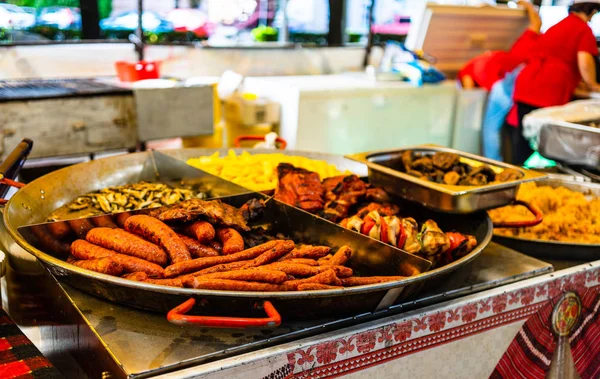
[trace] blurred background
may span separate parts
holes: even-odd
[[[138,26],[138,12],[142,9],[142,24],[147,42],[151,44],[172,44],[201,43],[212,46],[304,44],[311,46],[335,46],[353,44],[366,44],[370,5],[374,2],[372,27],[375,44],[389,40],[403,41],[408,31],[412,14],[425,2],[417,0],[178,0],[0,0],[0,42],[7,43],[54,41],[109,40],[114,42],[128,39]],[[567,13],[567,0],[544,0],[539,2],[545,29],[562,19]],[[449,4],[461,4],[490,3],[490,1],[462,0],[437,1]],[[592,26],[596,34],[600,36],[600,18]]]

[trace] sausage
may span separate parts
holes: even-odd
[[[185,234],[198,240],[199,242],[204,243],[211,241],[215,238],[215,230],[213,226],[209,223],[205,221],[197,221],[192,224],[188,226],[184,229]]]
[[[235,230],[231,228],[224,228],[222,229],[218,229],[216,233],[218,238],[222,244],[222,254],[225,255],[233,254],[244,250],[244,241],[240,233]]]
[[[66,260],[66,262],[72,264],[78,260],[78,259],[73,256],[74,255],[69,255]]]
[[[285,241],[279,240],[274,240],[234,254],[213,257],[199,258],[188,261],[173,264],[165,268],[165,275],[170,278],[198,271],[208,267],[239,261],[254,259],[266,251],[280,244]]]
[[[290,263],[286,262],[277,262],[264,266],[260,267],[260,269],[276,270],[284,272],[286,274],[291,275],[297,277],[306,277],[313,276],[319,274],[319,269],[316,267],[300,264]]]
[[[199,289],[223,290],[232,291],[247,291],[268,292],[281,291],[286,290],[280,285],[266,283],[250,282],[237,280],[217,279],[204,279],[201,277],[190,277],[183,280],[184,287]]]
[[[67,222],[54,222],[53,223],[47,224],[48,231],[56,238],[60,240],[64,239],[68,237],[72,234],[72,230]]]
[[[132,216],[131,213],[127,212],[122,212],[124,213],[120,213],[115,216],[117,225],[122,228],[124,228],[125,222],[128,218]]]
[[[320,265],[324,265],[334,256],[330,254],[329,254],[323,257],[318,259],[317,261],[319,264]]]
[[[144,272],[134,272],[122,276],[122,278],[123,278],[136,281],[144,281],[148,279],[148,275]]]
[[[136,281],[145,282],[147,283],[161,285],[175,287],[183,287],[183,283],[181,278],[167,279],[155,279],[149,278],[147,274],[143,272],[135,272],[130,274],[124,275],[123,278]]]
[[[220,255],[222,252],[222,244],[219,242],[215,240],[214,240],[206,243],[206,245],[212,248],[218,252]]]
[[[344,266],[349,260],[352,254],[352,249],[348,246],[343,246],[334,254],[332,258],[325,263],[324,262],[325,265],[338,266]]]
[[[307,258],[291,258],[293,259],[289,259],[281,263],[288,263],[301,264],[311,266],[318,266],[319,264],[316,260]]]
[[[137,236],[122,229],[100,228],[95,228],[86,235],[86,240],[91,243],[119,253],[140,258],[159,265],[165,265],[167,262],[167,255],[160,247]]]
[[[254,260],[253,264],[256,268],[256,266],[261,266],[268,263],[276,260],[283,256],[292,250],[293,250],[295,245],[293,241],[287,240],[278,245],[271,249],[265,252],[256,258]]]
[[[296,258],[308,258],[317,259],[326,256],[332,250],[328,247],[324,246],[319,246],[305,245],[293,251],[282,259],[282,261],[291,259]]]
[[[304,283],[306,284],[302,284],[298,285],[297,290],[302,291],[321,290],[325,290],[340,289],[344,287],[339,286],[333,286],[324,284],[316,283]]]
[[[350,268],[343,266],[338,266],[320,266],[318,267],[321,273],[329,269],[333,269],[336,274],[337,278],[344,278],[351,277],[353,274],[353,270]]]
[[[407,277],[399,276],[373,276],[369,277],[352,277],[341,279],[343,287],[349,287],[381,283],[393,281],[397,281],[405,279]]]
[[[186,245],[193,259],[194,258],[199,258],[213,256],[217,256],[220,254],[216,250],[209,246],[204,245],[199,242],[195,239],[182,234],[178,234],[179,236]]]
[[[252,269],[247,270],[243,270],[222,272],[205,275],[195,276],[201,279],[218,279],[239,280],[253,282],[261,282],[275,284],[280,284],[287,280],[287,276],[284,272],[272,270],[260,269],[262,270]]]
[[[89,270],[101,273],[115,276],[119,276],[123,271],[123,266],[114,261],[111,257],[104,257],[104,258],[89,260],[83,260],[74,262],[73,264],[79,267]]]
[[[330,269],[319,274],[305,279],[301,279],[288,281],[284,282],[283,285],[286,289],[291,290],[297,290],[299,285],[307,283],[315,283],[331,285],[341,286],[342,282],[337,277],[334,270]]]
[[[91,222],[97,227],[118,228],[118,225],[113,221],[112,217],[107,215],[102,215],[104,216],[98,216],[91,219]]]
[[[184,287],[182,279],[178,278],[174,278],[170,279],[148,279],[143,282],[147,283],[173,287],[178,287],[182,288]]]
[[[125,229],[130,232],[141,236],[162,247],[167,253],[172,263],[178,263],[188,261],[192,259],[190,253],[185,244],[171,228],[162,222],[155,218],[144,215],[136,215],[128,218],[125,223]]]
[[[49,252],[53,252],[61,256],[68,256],[70,249],[69,244],[61,241],[55,238],[49,231],[45,225],[37,225],[31,227],[31,231],[38,241],[41,248]]]
[[[94,228],[94,226],[89,219],[76,219],[74,220],[69,220],[68,222],[71,227],[77,236],[77,237],[84,240],[88,232]]]
[[[123,266],[124,271],[132,273],[139,272],[145,272],[149,277],[164,278],[164,269],[160,266],[154,263],[134,257],[117,253],[117,252],[98,246],[92,244],[84,240],[76,240],[71,245],[71,253],[75,258],[84,260],[104,258],[105,257],[110,257],[116,262]]]
[[[245,269],[255,267],[252,265],[252,261],[239,261],[237,262],[233,262],[225,264],[222,264],[203,269],[193,274],[193,276],[203,275],[215,273]]]

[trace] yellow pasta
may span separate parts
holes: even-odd
[[[204,156],[197,158],[192,158],[187,161],[188,165],[198,168],[252,190],[257,191],[262,191],[275,189],[277,185],[277,174],[276,169],[279,163],[286,163],[318,173],[321,179],[344,174],[349,174],[349,172],[340,172],[334,165],[322,160],[316,160],[300,156],[285,155],[280,153],[268,154],[251,154],[245,151],[238,155],[231,149],[226,156],[222,156],[217,152],[209,156]]]

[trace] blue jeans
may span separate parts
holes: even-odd
[[[506,118],[514,103],[513,96],[516,78],[522,69],[522,65],[509,73],[501,80],[495,83],[490,91],[485,111],[482,129],[482,135],[483,155],[488,158],[501,161],[503,160],[501,152],[501,130]]]

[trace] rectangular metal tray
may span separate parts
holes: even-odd
[[[540,131],[538,149],[539,153],[546,157],[572,165],[574,164],[595,167],[600,166],[600,128],[568,122],[554,121],[543,126]],[[587,124],[600,121],[591,121],[582,122],[582,124]]]
[[[427,207],[446,212],[455,213],[470,213],[507,205],[516,199],[516,194],[521,183],[544,179],[547,175],[541,173],[449,148],[433,145],[420,145],[406,148],[376,151],[347,155],[347,158],[363,163],[368,166],[370,183],[380,187],[405,199],[417,202]],[[470,165],[477,165],[486,164],[498,170],[508,168],[520,171],[523,175],[520,179],[503,183],[480,186],[455,186],[436,183],[420,179],[389,167],[387,163],[399,160],[403,152],[408,150],[412,150],[417,153],[428,153],[445,152],[457,154]]]

